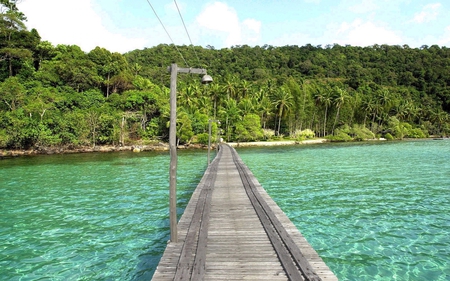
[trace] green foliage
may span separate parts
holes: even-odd
[[[263,132],[261,128],[260,119],[259,115],[254,114],[250,114],[246,116],[245,116],[242,121],[239,121],[236,125],[236,131],[237,139],[240,141],[252,141],[259,140],[263,138]]]
[[[353,137],[353,139],[357,141],[361,141],[375,138],[375,134],[372,132],[367,128],[362,125],[358,124],[354,124],[352,128],[348,131],[349,135]]]
[[[294,138],[298,140],[300,140],[311,139],[315,137],[315,132],[310,129],[307,129],[303,130],[296,130],[292,136]]]
[[[428,137],[426,133],[422,129],[418,128],[414,128],[409,131],[407,135],[408,138],[426,138]]]
[[[263,138],[266,140],[268,140],[274,137],[275,135],[275,131],[270,129],[263,129]]]
[[[197,135],[197,143],[201,144],[206,145],[209,143],[209,134],[207,133],[202,133]]]
[[[177,137],[180,143],[182,144],[189,143],[194,134],[192,128],[192,122],[187,113],[185,112],[180,112],[177,117]]]
[[[353,138],[343,131],[339,130],[336,130],[336,134],[335,135],[331,135],[324,137],[330,141],[335,142],[345,142],[352,141],[353,139]]]
[[[388,127],[391,131],[396,139],[402,139],[408,135],[410,130],[412,129],[412,126],[409,124],[408,123],[399,121],[396,117],[390,117],[388,125]]]
[[[16,110],[17,108],[21,106],[25,98],[25,87],[21,83],[17,77],[8,77],[4,82],[0,84],[0,96],[5,107],[5,104],[7,108],[12,111]]]
[[[227,141],[250,141],[262,139],[282,139],[285,134],[300,140],[315,135],[341,141],[370,139],[378,135],[400,139],[407,137],[421,138],[425,136],[450,134],[450,59],[450,49],[434,45],[420,47],[377,45],[365,47],[330,45],[317,47],[309,45],[275,47],[267,45],[252,47],[245,45],[222,49],[195,47],[197,55],[209,64],[204,66],[214,78],[214,83],[206,87],[199,83],[199,75],[178,74],[177,96],[178,104],[177,136],[180,143],[190,143],[195,135],[201,144],[208,129],[208,120],[220,120],[221,133]],[[38,146],[115,144],[149,140],[168,140],[170,74],[166,68],[172,63],[184,64],[174,46],[162,44],[155,47],[121,54],[97,47],[88,53],[83,52],[80,47],[71,45],[54,45],[41,39],[36,29],[26,30],[26,16],[17,9],[16,1],[2,0],[0,26],[0,146],[10,148],[26,148]],[[197,60],[190,46],[178,46],[188,62]],[[216,136],[218,125],[213,121],[211,135]]]
[[[8,146],[7,145],[9,141],[9,137],[5,129],[1,129],[0,132],[0,148],[4,148]]]
[[[385,139],[388,140],[394,140],[394,138],[390,133],[386,133],[384,136]]]
[[[53,146],[60,145],[62,141],[59,135],[53,133],[47,126],[43,124],[39,124],[37,130],[37,138],[35,146],[40,147],[49,147]]]

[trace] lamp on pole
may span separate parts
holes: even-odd
[[[168,67],[168,71],[171,73],[170,88],[170,116],[169,139],[170,158],[169,179],[169,206],[170,228],[170,241],[177,243],[178,241],[177,230],[176,193],[176,179],[177,167],[176,126],[177,106],[176,102],[177,82],[177,73],[184,73],[203,74],[202,80],[202,84],[209,84],[214,80],[207,74],[206,69],[186,68],[179,68],[175,63]]]
[[[221,130],[219,127],[216,132],[216,153],[218,153],[219,149],[219,145],[220,139],[219,139],[221,131]],[[220,121],[218,121],[218,125],[220,125]]]
[[[220,124],[220,122],[219,120],[215,120],[209,119],[209,126],[208,143],[208,151],[207,160],[208,166],[210,163],[210,158],[211,142],[211,132],[212,122],[217,122],[217,124]],[[216,150],[218,145],[218,140],[216,138]]]

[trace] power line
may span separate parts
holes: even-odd
[[[186,32],[196,57],[199,64],[200,66],[200,61],[196,51],[195,50],[195,46],[193,44],[189,33],[183,18],[178,5],[176,0],[174,0],[174,2],[176,6],[180,17]]]
[[[149,0],[147,0],[148,5],[149,4],[155,15],[158,19],[163,28],[178,52],[182,58],[186,65],[186,66],[190,67],[189,66],[184,57],[178,48],[175,44],[169,33],[165,27],[163,23],[156,12]]]

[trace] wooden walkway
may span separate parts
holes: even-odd
[[[153,277],[153,281],[174,280],[315,280],[338,280],[293,224],[264,190],[233,148],[222,144],[219,153],[209,167],[195,191],[178,225],[178,243],[169,242]]]

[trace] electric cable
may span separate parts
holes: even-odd
[[[153,7],[149,0],[147,0],[148,5],[149,4],[155,15],[158,19],[163,28],[171,41],[182,58],[187,67],[189,67],[188,63],[187,62],[182,54],[178,48],[175,44],[173,40],[163,23],[159,17],[157,13]]]
[[[186,32],[196,57],[199,64],[200,66],[200,60],[195,49],[195,48],[194,44],[193,44],[189,33],[185,23],[182,15],[176,0],[174,0],[174,2],[178,11],[180,17]]]

